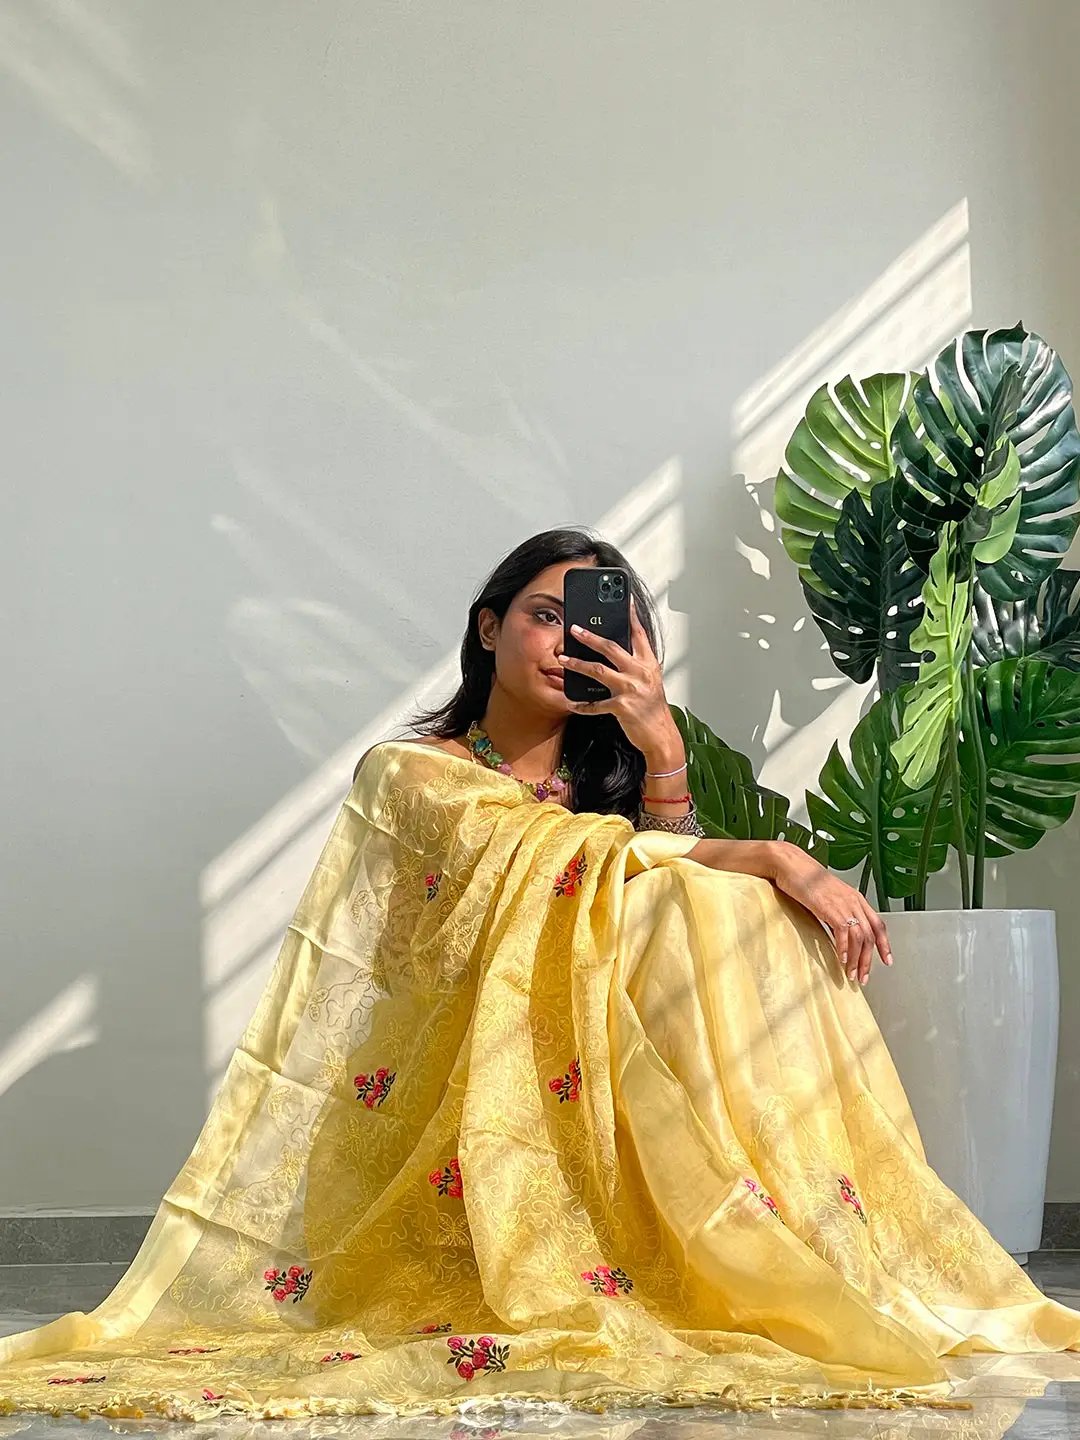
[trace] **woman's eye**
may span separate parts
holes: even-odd
[[[560,620],[560,616],[556,612],[549,610],[537,610],[536,614],[538,618],[549,616],[558,621]]]

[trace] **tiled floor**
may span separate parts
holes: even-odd
[[[23,1415],[0,1417],[0,1438],[17,1435],[33,1440],[155,1433],[179,1440],[292,1440],[336,1436],[370,1440],[487,1440],[549,1436],[564,1440],[754,1440],[773,1435],[814,1440],[999,1440],[1007,1434],[1011,1440],[1080,1440],[1080,1354],[1044,1357],[979,1357],[972,1361],[971,1410],[829,1411],[780,1410],[750,1415],[686,1409],[611,1412],[598,1416],[554,1412],[519,1414],[507,1419],[458,1416],[406,1420],[378,1417],[281,1422],[239,1421],[185,1422],[57,1419]],[[93,1309],[123,1275],[125,1265],[89,1264],[68,1266],[0,1265],[0,1335],[28,1328],[71,1309]],[[1080,1310],[1080,1253],[1034,1254],[1027,1271],[1047,1294]]]

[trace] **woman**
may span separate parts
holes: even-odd
[[[568,564],[627,564],[616,549],[583,531],[555,530],[529,539],[498,566],[473,604],[462,649],[462,685],[446,706],[415,718],[416,739],[387,741],[366,752],[286,933],[276,965],[191,1155],[165,1196],[135,1262],[103,1305],[0,1342],[0,1407],[195,1417],[427,1412],[531,1400],[566,1408],[702,1402],[726,1406],[949,1405],[978,1352],[1035,1356],[1080,1349],[1080,1314],[1046,1298],[928,1166],[906,1100],[861,990],[875,948],[889,961],[885,926],[858,893],[789,845],[704,839],[686,797],[685,757],[664,696],[649,595],[634,576],[633,656],[608,650],[610,700],[581,706],[565,699],[559,672],[583,666],[561,655],[561,578]]]

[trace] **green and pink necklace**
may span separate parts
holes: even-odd
[[[490,739],[478,722],[474,720],[467,731],[466,738],[470,752],[481,763],[511,777],[529,789],[539,802],[554,796],[561,796],[566,790],[571,778],[571,772],[568,766],[562,763],[545,780],[534,782],[522,779],[514,774],[510,765],[493,746]]]

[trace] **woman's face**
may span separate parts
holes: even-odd
[[[586,558],[551,565],[538,573],[514,598],[501,623],[490,609],[484,607],[477,616],[482,643],[495,652],[496,673],[499,685],[520,703],[563,716],[570,712],[563,690],[562,669],[556,657],[563,649],[563,576],[568,569],[597,563],[594,559]]]

